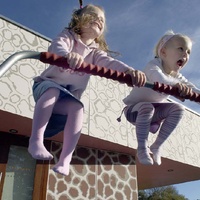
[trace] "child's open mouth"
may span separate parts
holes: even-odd
[[[183,67],[183,60],[178,60],[177,63],[177,65],[181,67],[182,65]]]

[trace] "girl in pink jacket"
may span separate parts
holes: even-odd
[[[105,12],[100,6],[88,5],[75,11],[74,11],[69,27],[64,29],[52,42],[49,51],[58,55],[67,57],[70,69],[65,69],[55,66],[50,65],[47,69],[42,72],[40,76],[34,78],[33,93],[36,104],[33,119],[32,132],[30,137],[28,150],[33,158],[41,160],[51,160],[53,157],[51,153],[47,151],[43,143],[44,137],[50,137],[62,131],[64,132],[63,145],[62,151],[58,162],[53,168],[54,171],[64,175],[69,175],[69,167],[73,152],[80,136],[83,120],[83,104],[80,100],[82,94],[86,88],[89,80],[90,75],[74,71],[74,69],[79,67],[84,61],[93,64],[128,73],[132,76],[133,85],[139,86],[143,86],[146,80],[144,73],[136,70],[117,60],[109,56],[109,50],[104,38],[105,26]]]

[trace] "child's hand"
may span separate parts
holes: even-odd
[[[124,73],[131,75],[132,82],[133,86],[141,87],[145,85],[146,81],[146,76],[142,71],[134,70],[129,70]]]
[[[192,88],[188,87],[186,84],[178,83],[174,86],[177,87],[180,95],[180,97],[176,97],[182,101],[186,100],[183,98],[188,95],[191,95],[192,93]]]
[[[74,70],[80,67],[84,60],[82,56],[77,53],[73,52],[71,52],[67,54],[66,57],[68,61],[69,67]]]

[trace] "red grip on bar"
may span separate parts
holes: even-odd
[[[107,67],[102,67],[84,62],[83,63],[79,68],[75,69],[75,71],[83,72],[88,74],[97,75],[101,77],[107,78],[110,79],[115,80],[121,83],[126,83],[127,85],[132,87],[132,80],[130,75],[125,73],[110,69],[106,68]],[[47,52],[42,52],[40,56],[40,61],[46,63],[60,67],[67,68],[69,68],[69,65],[66,58],[62,56],[58,56],[58,55]]]
[[[109,69],[105,67],[101,67],[96,65],[90,64],[84,62],[81,66],[81,67],[77,69],[77,71],[81,71],[86,73],[94,75],[98,75],[98,76],[110,79],[115,80],[121,83],[125,83],[129,86],[133,87],[131,76],[129,74],[125,74],[125,73],[110,69]]]
[[[115,80],[121,83],[126,83],[127,85],[132,87],[132,80],[130,75],[125,73],[103,67],[102,67],[84,62],[81,66],[80,68],[76,69],[76,71],[87,73],[87,74],[98,75],[98,76],[110,79]],[[48,63],[49,64],[59,66],[57,67],[69,68],[69,66],[66,58],[62,56],[58,56],[58,55],[47,52],[42,52],[40,56],[40,61],[44,63]],[[176,97],[180,97],[179,91],[178,91],[177,87],[156,82],[151,86],[150,82],[148,87],[151,88],[156,91],[165,93],[169,95],[172,95]],[[200,102],[200,94],[193,92],[192,93],[184,97],[184,99],[188,99],[192,101],[199,102]]]
[[[161,92],[177,97],[181,97],[177,87],[168,85],[161,83],[155,82],[153,87],[152,89],[156,91]],[[187,95],[182,98],[187,99],[188,99],[192,101],[199,102],[200,102],[200,94],[196,93],[197,92],[192,92],[192,93]]]
[[[58,56],[58,55],[47,52],[41,52],[40,57],[40,61],[44,63],[48,63],[49,64],[59,66],[57,67],[69,68],[69,65],[67,61],[67,58],[63,56]]]

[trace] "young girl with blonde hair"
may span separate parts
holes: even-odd
[[[90,75],[77,72],[73,70],[79,67],[84,61],[96,65],[102,66],[131,74],[133,85],[142,86],[146,80],[144,73],[136,70],[117,60],[109,56],[110,51],[109,50],[104,37],[105,29],[105,12],[101,7],[90,4],[73,12],[72,18],[68,28],[65,28],[52,42],[49,48],[49,51],[58,55],[67,57],[69,65],[71,69],[65,69],[55,66],[50,65],[47,69],[42,72],[40,76],[34,78],[33,93],[36,103],[34,112],[31,137],[30,137],[28,150],[33,158],[41,160],[51,160],[54,156],[49,152],[48,152],[43,143],[44,137],[50,137],[62,131],[64,134],[62,151],[59,160],[52,169],[56,172],[65,175],[69,175],[69,167],[73,152],[75,148],[81,133],[83,118],[83,104],[80,100],[81,96],[86,88],[90,77]]]
[[[168,95],[154,91],[148,88],[140,88],[134,87],[128,96],[122,101],[127,105],[124,111],[126,119],[136,127],[136,134],[138,143],[137,152],[137,156],[140,163],[148,165],[153,165],[153,163],[160,165],[161,163],[161,150],[164,143],[177,126],[183,115],[184,108],[181,104],[167,101]],[[189,94],[193,90],[199,93],[200,91],[181,74],[180,71],[186,64],[188,62],[192,47],[192,41],[188,36],[170,31],[168,31],[158,42],[154,50],[155,58],[148,63],[144,71],[149,82],[158,82],[170,85],[175,85],[178,89],[183,100],[185,95]],[[149,148],[148,140],[149,132],[155,133],[159,130],[157,138]],[[151,152],[153,155],[153,160],[150,154]]]

